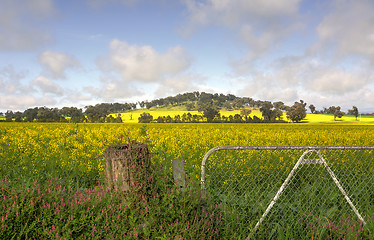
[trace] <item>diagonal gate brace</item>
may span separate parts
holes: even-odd
[[[356,208],[343,188],[336,177],[334,173],[328,165],[323,157],[320,152],[314,149],[311,149],[304,152],[299,159],[293,168],[273,199],[263,214],[259,221],[258,221],[250,235],[246,239],[249,240],[250,238],[257,230],[268,214],[287,186],[294,174],[301,164],[322,164],[328,172],[330,176],[333,180],[338,188],[345,198],[348,203],[359,219],[365,226],[366,223],[361,215]],[[317,154],[319,158],[315,159],[306,159],[305,156],[312,152]]]

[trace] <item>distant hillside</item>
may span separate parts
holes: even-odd
[[[75,107],[64,107],[61,109],[56,108],[40,107],[30,108],[22,112],[13,112],[9,110],[5,113],[0,113],[0,121],[55,122],[124,122],[137,122],[142,113],[151,111],[153,119],[157,122],[165,122],[164,119],[168,118],[166,122],[170,122],[170,118],[176,117],[175,122],[201,122],[206,120],[209,122],[280,122],[288,121],[286,113],[295,113],[290,115],[290,119],[295,122],[330,122],[331,116],[333,122],[344,122],[345,119],[353,119],[353,121],[358,122],[359,111],[357,107],[353,106],[347,113],[353,117],[348,117],[339,106],[331,106],[318,111],[313,104],[308,104],[302,100],[294,103],[293,106],[288,106],[280,101],[275,102],[256,100],[249,97],[240,97],[230,94],[216,94],[194,91],[149,101],[141,101],[134,103],[100,103],[93,106],[85,106],[83,110]],[[370,116],[361,116],[360,121],[367,119],[371,121]],[[306,110],[314,114],[306,115]],[[199,119],[203,114],[205,119]]]
[[[238,97],[234,95],[230,94],[225,95],[223,94],[216,94],[194,91],[196,92],[189,92],[181,94],[177,94],[176,96],[171,96],[164,98],[157,99],[150,101],[144,101],[138,102],[140,108],[144,108],[148,109],[155,108],[165,108],[179,110],[195,111],[199,111],[207,106],[215,107],[219,109],[236,110],[241,108],[245,106],[254,107],[259,107],[264,101],[256,101],[251,98],[247,97]]]

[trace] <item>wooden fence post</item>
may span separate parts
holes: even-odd
[[[104,153],[106,163],[105,168],[106,181],[109,188],[125,191],[132,191],[144,188],[147,184],[147,180],[152,173],[151,164],[151,156],[146,143],[140,143],[133,141],[125,144],[110,146]]]

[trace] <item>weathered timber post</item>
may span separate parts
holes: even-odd
[[[184,167],[184,163],[183,159],[172,159],[172,164],[173,174],[174,180],[177,186],[183,191],[187,190],[186,189],[186,177]]]
[[[143,189],[146,194],[146,187],[153,176],[151,166],[151,156],[146,143],[140,143],[133,141],[125,144],[110,146],[104,153],[106,163],[105,168],[105,172],[107,184],[110,189],[115,189],[125,191],[133,191],[138,192]]]

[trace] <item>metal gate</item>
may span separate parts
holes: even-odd
[[[209,198],[218,203],[228,224],[233,224],[237,228],[248,232],[248,239],[259,234],[265,237],[270,237],[271,230],[282,228],[289,230],[297,229],[302,227],[314,231],[319,228],[328,227],[330,231],[334,230],[342,232],[355,228],[363,228],[368,220],[374,221],[374,146],[220,146],[211,149],[204,156],[201,167],[201,187],[202,195]]]

